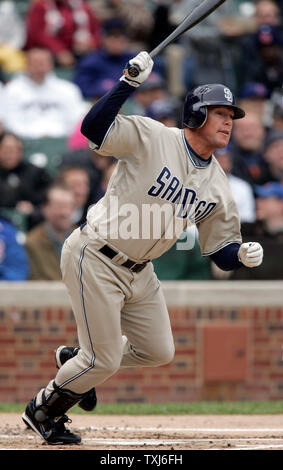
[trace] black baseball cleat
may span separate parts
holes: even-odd
[[[77,355],[79,348],[77,347],[65,346],[63,345],[58,347],[55,351],[55,356],[56,366],[58,369],[67,361]]]
[[[66,444],[70,445],[73,444],[79,444],[81,441],[81,437],[78,435],[73,433],[65,427],[65,423],[70,422],[69,418],[65,415],[61,416],[59,419],[49,418],[40,421],[35,418],[36,414],[39,409],[35,404],[36,398],[34,397],[28,404],[24,413],[22,414],[22,418],[26,425],[39,435],[43,439],[49,444],[53,445]],[[38,412],[39,417],[42,415]]]
[[[56,366],[58,369],[67,361],[77,355],[80,348],[76,347],[62,345],[58,347],[55,351],[55,358]],[[91,388],[85,395],[78,403],[78,406],[82,409],[86,411],[93,411],[96,407],[97,403],[97,399],[96,392],[95,388]]]

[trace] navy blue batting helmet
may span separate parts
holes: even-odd
[[[233,119],[239,119],[245,117],[245,111],[235,105],[235,98],[229,88],[221,84],[205,84],[207,85],[202,85],[195,88],[187,94],[184,105],[183,114],[183,124],[189,128],[198,128],[205,124],[207,117],[207,106],[230,106],[234,111]]]

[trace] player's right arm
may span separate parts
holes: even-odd
[[[140,72],[138,76],[133,79],[128,75],[126,66],[123,74],[118,83],[108,93],[98,100],[86,115],[82,123],[81,130],[82,134],[88,138],[94,145],[94,148],[99,149],[102,145],[120,109],[124,103],[140,84],[148,78],[154,63],[147,52],[142,52],[128,62],[131,65],[135,64],[139,66]]]
[[[259,243],[242,243],[242,238],[240,228],[240,218],[237,206],[232,196],[231,189],[228,184],[226,177],[221,183],[224,194],[223,202],[218,205],[214,211],[197,225],[199,234],[199,243],[203,256],[209,256],[216,265],[223,271],[229,271],[237,269],[244,265],[247,267],[255,267],[261,265],[263,258],[263,250]]]

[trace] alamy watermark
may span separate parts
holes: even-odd
[[[105,206],[101,205],[99,209],[99,216],[94,218],[97,232],[104,238],[110,238],[113,240],[123,239],[124,240],[136,239],[147,240],[172,240],[173,243],[178,240],[177,247],[178,250],[191,250],[195,246],[196,236],[196,230],[187,230],[187,226],[194,226],[194,222],[191,217],[187,217],[190,211],[190,206],[183,207],[182,205],[166,203],[160,204],[156,203],[150,204],[143,204],[137,205],[133,203],[128,203],[119,205],[119,198],[116,196],[109,196],[109,205]]]

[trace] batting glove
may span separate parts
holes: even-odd
[[[124,71],[123,70],[124,75],[120,79],[120,81],[124,81],[131,85],[131,86],[138,87],[141,83],[147,79],[151,72],[153,67],[153,61],[150,56],[146,51],[142,51],[135,57],[129,61]],[[140,70],[139,74],[135,77],[131,77],[128,72],[128,67],[131,65],[136,65]]]
[[[258,266],[262,263],[263,257],[263,249],[261,245],[257,242],[249,242],[247,243],[243,243],[240,247],[238,253],[238,257],[239,259],[245,266],[250,267],[254,267]]]

